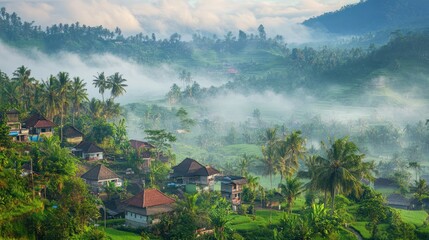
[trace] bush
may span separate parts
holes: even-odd
[[[274,239],[273,231],[269,229],[264,227],[265,228],[260,228],[249,230],[241,230],[237,231],[244,239],[261,240],[270,240]]]
[[[255,210],[253,205],[250,205],[247,209],[247,214],[253,214],[251,215],[255,214]]]
[[[238,208],[237,213],[240,215],[245,215],[247,211],[247,206],[245,205],[240,205]]]
[[[416,228],[416,232],[415,230],[418,239],[429,239],[429,226],[426,225],[421,227],[417,229]]]

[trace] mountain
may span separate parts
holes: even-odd
[[[411,29],[429,27],[429,0],[366,0],[356,4],[348,5],[334,12],[329,12],[317,17],[311,18],[303,22],[304,25],[315,29],[327,31],[331,33],[342,34],[361,34],[383,30]]]

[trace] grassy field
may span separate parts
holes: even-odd
[[[134,233],[122,231],[111,228],[106,228],[106,230],[105,230],[108,236],[113,240],[140,240],[141,238],[140,236]]]
[[[272,210],[267,210],[263,209],[265,210],[256,210],[256,214],[254,215],[243,215],[233,214],[230,216],[231,220],[231,225],[233,229],[238,231],[243,230],[241,231],[248,230],[252,230],[256,229],[260,227],[264,227],[272,223],[278,223],[283,216],[284,212]]]
[[[353,228],[361,234],[364,239],[369,239],[371,237],[371,233],[366,229],[366,226],[367,222],[355,222],[351,224],[352,229]]]
[[[412,224],[416,226],[417,227],[422,226],[428,217],[428,213],[427,213],[423,210],[407,210],[397,209],[401,217],[404,222]]]

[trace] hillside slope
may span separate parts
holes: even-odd
[[[320,16],[309,19],[302,23],[310,28],[321,29],[332,33],[343,34],[360,34],[388,29],[403,29],[429,27],[429,1],[425,0],[366,0],[356,4],[346,6],[337,11],[326,13]]]

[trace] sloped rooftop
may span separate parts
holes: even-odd
[[[46,118],[39,114],[35,114],[31,116],[25,121],[26,128],[34,127],[35,128],[55,127],[57,125],[51,121],[46,119]]]
[[[129,199],[124,202],[129,206],[131,206],[141,208],[151,207],[156,206],[170,204],[175,202],[176,201],[172,198],[167,196],[158,190],[156,189],[146,189]]]
[[[63,136],[67,138],[83,137],[83,133],[81,132],[73,126],[67,125],[68,126],[64,126],[63,131]]]
[[[82,150],[82,152],[87,153],[93,153],[104,152],[104,150],[96,145],[96,144],[91,142],[85,141],[83,141],[74,147],[74,148],[78,150]]]
[[[95,166],[82,175],[81,178],[83,178],[87,180],[97,181],[102,180],[106,180],[110,179],[119,178],[119,176],[114,172],[102,164],[99,164]]]
[[[208,176],[220,173],[219,171],[212,167],[208,166],[204,166],[195,160],[190,158],[186,158],[178,165],[174,167],[173,168],[173,172],[174,171],[172,175],[174,177],[180,176],[184,177],[203,176]]]

